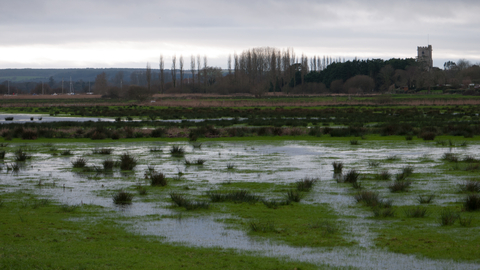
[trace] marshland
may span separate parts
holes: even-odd
[[[147,268],[160,266],[174,268],[358,269],[479,269],[480,187],[478,175],[480,168],[479,118],[476,106],[376,106],[265,108],[189,108],[118,107],[52,108],[43,109],[18,107],[6,109],[7,113],[70,115],[76,117],[111,117],[111,121],[2,123],[0,129],[0,203],[2,240],[0,263],[14,269],[36,264],[40,268],[94,268],[97,263],[108,264],[115,268]],[[165,119],[179,119],[184,121],[169,122]]]

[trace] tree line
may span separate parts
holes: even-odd
[[[75,92],[90,92],[112,98],[129,98],[142,99],[157,93],[210,93],[223,94],[250,93],[260,97],[268,92],[317,94],[322,93],[347,93],[354,94],[361,93],[384,92],[396,90],[410,91],[439,88],[448,89],[467,88],[472,84],[480,84],[480,67],[464,60],[446,62],[443,69],[426,67],[425,63],[414,58],[399,59],[393,58],[388,60],[376,59],[360,60],[356,58],[352,60],[322,56],[307,57],[303,54],[298,54],[291,48],[281,50],[270,47],[260,47],[245,50],[228,56],[226,69],[208,65],[208,56],[192,55],[188,57],[174,55],[167,61],[165,55],[160,55],[158,69],[153,70],[149,63],[144,70],[134,70],[128,73],[121,70],[116,72],[102,72],[96,76],[94,82],[74,81],[72,86]],[[71,90],[69,82],[63,82],[61,87],[59,82],[50,77],[47,83],[28,82],[31,92],[38,94],[65,93]],[[0,93],[7,94],[7,81],[0,84]],[[15,84],[9,83],[10,93],[15,92]]]

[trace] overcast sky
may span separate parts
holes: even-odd
[[[380,58],[385,59],[415,57],[419,46],[433,45],[434,66],[443,67],[444,61],[464,58],[474,63],[480,62],[480,0],[408,0],[404,1],[374,0],[329,1],[313,0],[255,0],[226,0],[222,1],[206,0],[177,0],[165,1],[135,0],[0,0],[0,68],[24,68],[145,67],[147,62],[158,68],[159,55],[163,54],[166,60],[165,68],[169,68],[172,54],[188,56],[195,54],[208,55],[208,65],[227,67],[227,55],[254,47],[270,46],[280,49],[291,47],[299,54],[352,58]]]

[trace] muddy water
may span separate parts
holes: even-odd
[[[345,170],[356,169],[363,173],[373,173],[385,168],[395,174],[408,164],[414,166],[416,172],[430,173],[428,179],[415,179],[414,189],[429,194],[433,190],[450,190],[464,178],[458,177],[451,180],[448,176],[436,174],[433,167],[439,164],[443,153],[452,151],[461,155],[475,155],[480,149],[479,145],[451,149],[423,143],[408,144],[404,142],[374,142],[364,141],[358,146],[351,146],[346,142],[316,142],[288,141],[271,143],[261,142],[224,143],[220,142],[203,143],[201,150],[187,144],[183,144],[187,150],[186,159],[202,158],[207,160],[204,166],[185,167],[182,159],[171,158],[168,152],[171,143],[161,143],[61,144],[54,145],[60,150],[71,149],[75,156],[52,156],[46,152],[49,147],[31,143],[33,157],[16,175],[3,169],[0,173],[0,190],[9,191],[26,189],[46,197],[51,197],[63,203],[72,204],[89,203],[117,210],[120,215],[137,218],[131,225],[132,230],[141,234],[162,236],[167,241],[190,246],[232,248],[241,251],[250,251],[267,256],[277,256],[297,260],[342,267],[355,267],[366,269],[478,269],[480,265],[440,260],[421,259],[414,256],[397,254],[376,248],[372,242],[376,235],[372,230],[387,221],[364,219],[372,214],[351,206],[355,205],[350,188],[337,184],[333,177],[331,162],[343,161]],[[292,183],[303,177],[319,177],[320,181],[302,203],[328,203],[339,215],[341,220],[347,227],[351,240],[358,242],[358,246],[346,248],[298,248],[275,242],[248,237],[244,231],[228,228],[217,220],[224,218],[213,215],[183,218],[165,218],[153,221],[143,218],[149,215],[177,215],[166,203],[154,202],[142,202],[137,198],[131,206],[124,208],[113,205],[110,195],[116,190],[138,184],[144,184],[143,175],[149,164],[171,177],[183,172],[188,185],[197,188],[192,192],[200,194],[211,188],[228,181],[243,181],[277,183]],[[90,154],[95,147],[106,147],[114,149],[113,160],[125,152],[138,156],[139,164],[133,173],[127,174],[116,172],[110,175],[79,174],[71,171],[71,160],[81,156],[85,157],[90,165],[98,165],[108,157]],[[382,195],[393,199],[395,205],[416,205],[416,195],[391,195],[386,188],[388,182],[367,181],[370,187],[378,187]],[[376,160],[381,161],[394,154],[401,160],[381,164],[380,168],[369,168],[368,161]],[[460,199],[460,194],[439,195],[435,203],[442,204]],[[14,144],[7,147],[6,163],[12,163]],[[233,172],[226,169],[227,162],[235,165]],[[163,152],[149,152],[150,148],[161,148]]]

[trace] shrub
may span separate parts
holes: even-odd
[[[151,137],[156,137],[154,138],[163,137],[166,132],[165,129],[161,128],[157,128],[151,131]]]
[[[87,162],[88,161],[84,158],[78,158],[71,161],[71,162],[74,168],[84,168],[86,166]]]
[[[416,206],[418,207],[412,208],[408,208],[404,210],[405,215],[410,218],[422,218],[428,216],[428,211],[426,207]]]
[[[464,209],[467,211],[475,211],[480,209],[480,195],[474,194],[469,194],[471,195],[467,195],[467,196],[464,200]]]
[[[319,179],[311,178],[305,178],[301,180],[296,182],[295,184],[298,191],[309,191],[313,186]]]
[[[5,157],[5,155],[6,151],[0,151],[0,159],[4,159]]]
[[[432,132],[423,132],[417,137],[421,138],[426,141],[428,140],[433,141],[435,139],[436,135],[436,133]]]
[[[133,169],[137,164],[137,159],[129,154],[127,153],[125,153],[120,156],[120,166],[121,170],[133,170]]]
[[[453,225],[458,218],[459,217],[458,213],[454,212],[453,210],[447,209],[443,209],[440,213],[439,221],[442,226],[444,226]]]
[[[21,133],[21,138],[24,140],[36,140],[38,136],[36,131],[32,130],[24,130],[22,134]]]
[[[114,203],[117,204],[124,205],[133,203],[132,202],[132,200],[134,196],[132,193],[122,190],[121,190],[112,196],[113,200]]]

